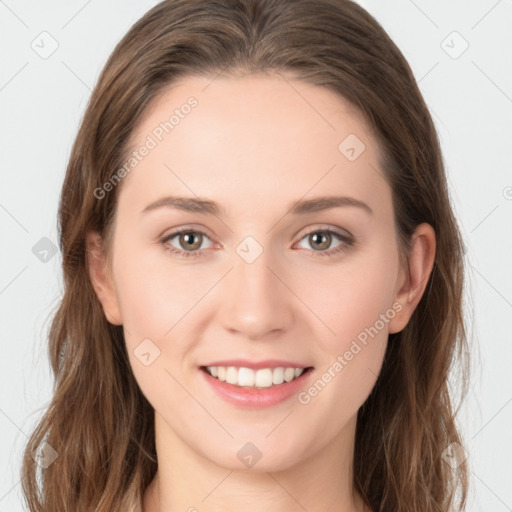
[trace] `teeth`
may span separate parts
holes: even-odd
[[[267,368],[265,369],[261,369],[254,372],[253,369],[255,383],[254,386],[262,388],[265,387],[271,387],[273,384],[273,373],[271,369]],[[250,369],[247,370],[251,371]]]
[[[238,374],[236,379],[230,383],[235,384],[241,386],[254,386],[255,382],[255,372],[248,368],[243,367],[238,369]],[[236,368],[235,371],[236,374]]]
[[[284,381],[285,379],[288,383],[289,382],[294,379],[295,373],[295,369],[291,368],[286,368],[284,372]]]
[[[279,384],[283,383],[284,379],[284,374],[285,370],[283,367],[279,367],[274,369],[272,377],[272,383],[275,384]]]
[[[233,385],[250,387],[263,388],[271,387],[273,385],[279,385],[286,381],[289,382],[298,377],[304,372],[303,368],[282,367],[272,368],[267,368],[256,370],[244,367],[237,368],[232,366],[228,367],[216,366],[206,367],[208,373],[214,377]]]
[[[238,376],[238,372],[236,368],[234,367],[228,367],[226,371],[226,375],[225,376],[226,382],[230,383],[231,384],[237,384]]]

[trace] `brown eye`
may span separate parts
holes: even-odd
[[[188,250],[194,250],[199,249],[202,243],[202,234],[192,231],[180,233],[178,238],[180,246]]]
[[[328,256],[333,257],[346,251],[354,244],[354,240],[348,236],[343,235],[333,230],[327,229],[316,229],[303,236],[299,243],[303,242],[305,239],[311,248],[310,251],[313,256]],[[333,247],[331,247],[333,243],[338,238],[339,243]],[[307,247],[302,247],[307,249]]]
[[[331,243],[332,238],[329,232],[323,231],[318,231],[311,234],[307,235],[309,237],[309,241],[312,247],[319,250],[328,249]]]
[[[164,247],[165,250],[179,257],[192,257],[204,255],[208,247],[202,247],[204,242],[211,239],[210,237],[204,233],[200,231],[185,228],[174,232],[161,239],[161,243]]]

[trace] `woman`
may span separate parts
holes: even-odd
[[[63,185],[59,213],[65,292],[50,332],[50,355],[57,383],[51,405],[26,445],[22,486],[31,511],[155,511],[196,510],[421,511],[462,510],[466,500],[467,472],[447,381],[452,362],[459,363],[465,385],[466,343],[462,313],[463,245],[450,203],[436,129],[407,62],[379,24],[357,4],[346,0],[167,0],[154,7],[130,29],[111,55],[94,90],[74,146]],[[45,476],[38,489],[38,465]]]

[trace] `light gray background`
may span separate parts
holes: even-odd
[[[472,470],[472,487],[468,511],[503,511],[512,509],[512,382],[510,378],[512,358],[511,328],[512,298],[512,137],[512,0],[455,1],[369,0],[362,3],[386,29],[410,63],[435,120],[444,153],[453,205],[466,241],[468,270],[466,314],[474,353],[471,391],[459,416]],[[58,246],[56,220],[58,199],[69,153],[89,95],[111,50],[128,29],[156,1],[70,1],[0,0],[0,231],[2,263],[0,267],[1,346],[0,369],[0,512],[24,510],[19,481],[20,454],[27,435],[50,401],[52,390],[46,343],[50,316],[59,300],[62,287],[59,251],[44,263],[31,250],[44,236]],[[52,50],[52,43],[59,46],[53,54],[43,59],[32,47],[40,52]]]

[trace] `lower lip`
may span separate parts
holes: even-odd
[[[236,386],[220,380],[211,376],[206,370],[200,369],[200,373],[203,374],[205,379],[220,396],[228,402],[240,407],[255,409],[273,406],[284,401],[293,395],[299,392],[312,372],[313,368],[310,368],[299,377],[289,382],[285,382],[279,385],[274,385],[268,388],[256,388]]]

